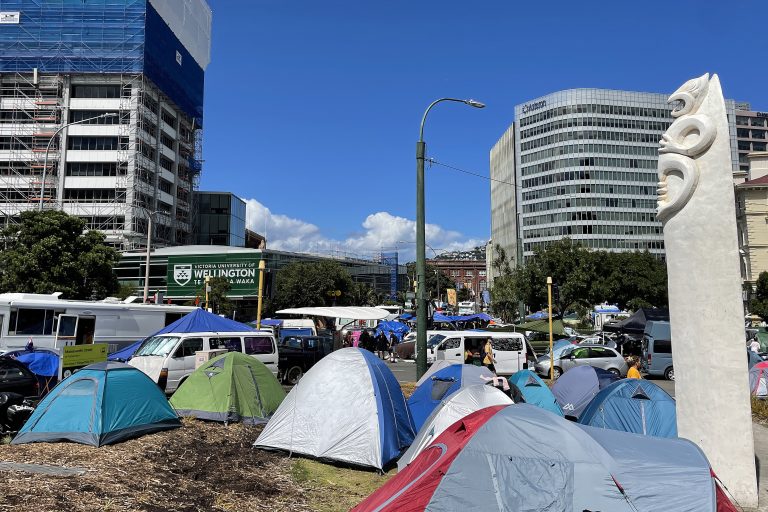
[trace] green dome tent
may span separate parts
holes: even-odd
[[[241,421],[247,424],[254,424],[266,422],[286,396],[285,391],[269,369],[260,361],[253,357],[237,352],[229,352],[211,360],[193,372],[183,383],[170,399],[171,405],[180,416],[190,416],[200,419],[227,422]]]

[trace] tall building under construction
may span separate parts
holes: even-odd
[[[190,243],[194,216],[193,195],[201,170],[204,73],[210,58],[211,11],[205,0],[1,0],[0,5],[0,225],[16,222],[21,212],[37,208],[58,209],[85,219],[88,228],[104,231],[110,244],[123,249],[139,248],[146,244],[148,216],[153,215],[153,243],[172,245]]]

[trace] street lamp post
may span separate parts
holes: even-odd
[[[156,212],[143,207],[139,207],[144,210],[147,215],[147,241],[145,263],[145,272],[143,296],[143,303],[147,303],[148,299],[150,268],[151,236],[152,238],[152,218]]]
[[[425,294],[426,275],[425,250],[425,213],[424,190],[424,162],[426,150],[426,145],[423,138],[424,126],[429,111],[437,104],[444,101],[459,102],[477,108],[485,108],[483,103],[470,99],[441,98],[432,102],[425,111],[420,126],[420,131],[416,149],[416,161],[417,165],[416,180],[416,250],[417,290],[416,294],[417,306],[417,334],[416,345],[417,367],[417,380],[426,372],[426,342],[427,302]]]
[[[55,131],[48,142],[44,156],[43,175],[42,173],[41,187],[38,210],[42,212],[45,189],[45,182],[46,178],[48,157],[51,144],[61,130],[72,125],[85,123],[93,120],[117,116],[117,113],[107,113],[85,119],[64,124]]]

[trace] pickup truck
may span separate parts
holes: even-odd
[[[280,341],[278,347],[278,377],[284,384],[295,385],[308,370],[318,361],[333,351],[334,345],[332,337],[316,336],[287,336]]]

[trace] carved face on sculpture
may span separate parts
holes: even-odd
[[[686,115],[696,113],[707,93],[709,82],[709,73],[706,73],[700,77],[689,80],[684,84],[668,98],[667,102],[673,105],[676,101],[681,103],[673,109],[671,116],[677,118]]]
[[[695,160],[706,152],[714,142],[717,134],[717,125],[711,115],[705,102],[709,92],[709,73],[688,81],[669,97],[668,103],[681,102],[673,111],[672,116],[677,118],[661,138],[660,147],[657,217],[664,222],[683,208],[695,192],[699,179],[699,169]]]

